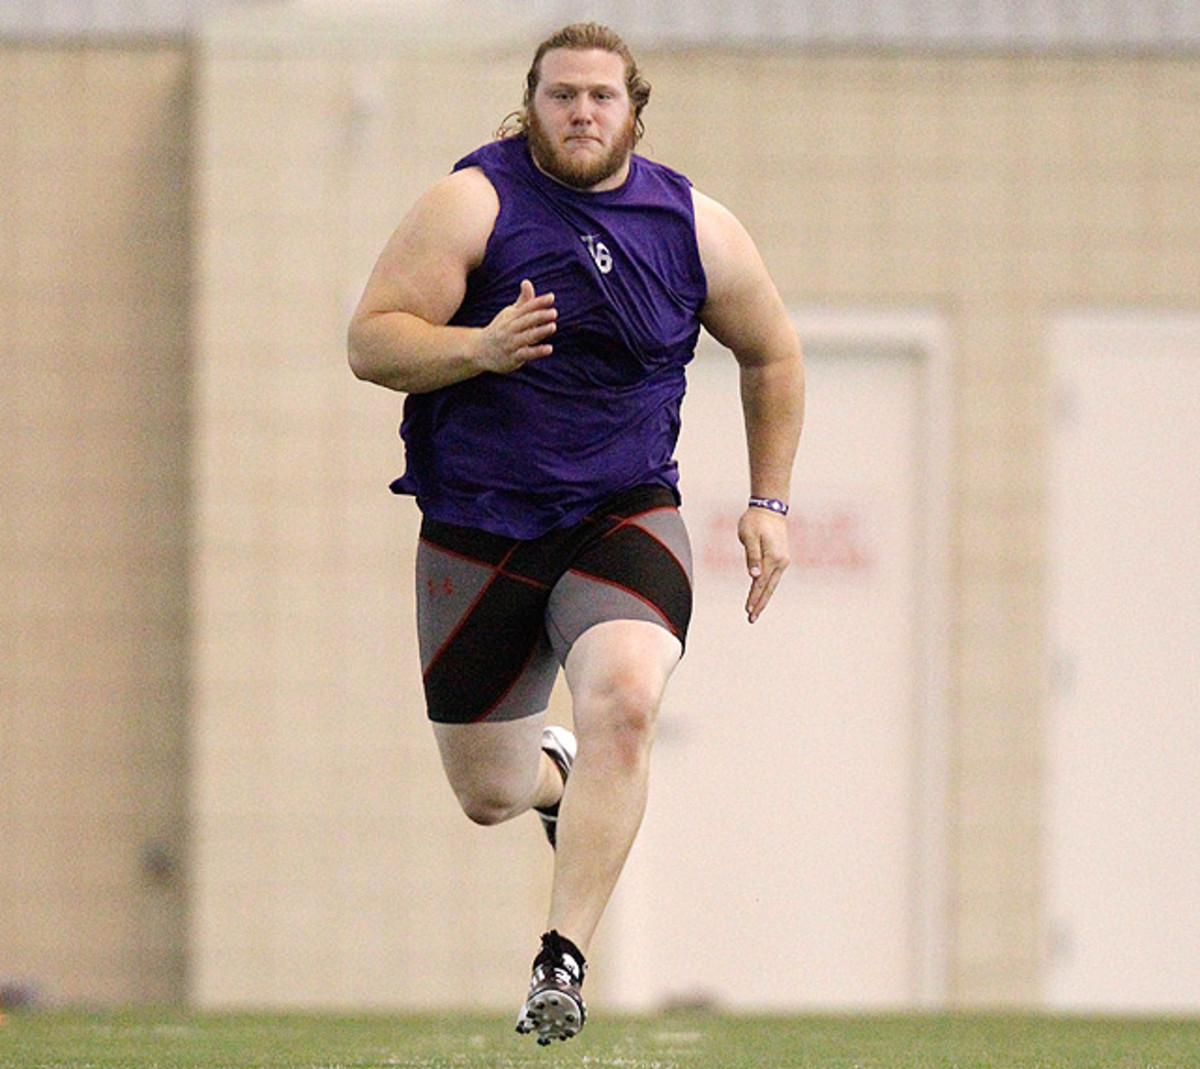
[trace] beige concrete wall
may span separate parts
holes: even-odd
[[[179,48],[114,49],[0,47],[0,406],[4,428],[0,459],[0,979],[33,986],[49,1001],[170,1001],[184,994],[184,963],[185,716],[188,650],[187,575],[188,59]]]
[[[420,706],[409,581],[415,512],[384,489],[399,464],[397,399],[352,381],[343,362],[343,326],[375,253],[416,193],[483,138],[516,101],[530,41],[446,50],[435,39],[369,27],[306,32],[257,24],[208,36],[197,57],[193,142],[186,127],[187,59],[177,50],[0,50],[0,142],[0,345],[9,373],[0,385],[11,437],[3,453],[0,750],[0,967],[73,998],[167,999],[183,987],[181,885],[153,881],[140,865],[144,844],[182,842],[186,631],[191,627],[191,994],[202,1004],[508,1004],[523,982],[549,864],[535,822],[490,831],[469,827],[443,785]],[[1043,952],[1039,921],[1046,328],[1054,311],[1079,305],[1195,307],[1200,286],[1200,143],[1195,136],[1200,70],[1196,60],[660,53],[642,56],[655,87],[644,148],[735,209],[758,239],[790,305],[937,306],[952,325],[955,354],[954,568],[947,992],[952,1004],[1036,1002]],[[194,145],[194,288],[187,298],[188,144]],[[193,524],[190,616],[183,558],[187,517]],[[188,310],[195,366],[190,399],[184,375]],[[189,420],[193,501],[184,501]]]

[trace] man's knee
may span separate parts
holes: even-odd
[[[661,691],[658,680],[636,671],[615,672],[589,694],[579,696],[586,709],[576,708],[581,747],[605,749],[612,759],[626,766],[635,766],[645,759],[652,744]]]
[[[495,825],[526,811],[536,788],[540,756],[541,718],[530,718],[523,721],[466,725],[435,724],[435,730],[447,779],[464,813],[476,824]]]
[[[455,795],[464,813],[473,823],[483,826],[491,826],[505,822],[528,808],[528,791],[519,795],[514,791],[505,789],[504,785],[492,784],[473,784],[466,787],[455,787]]]
[[[619,622],[595,627],[581,637],[568,660],[568,679],[572,686],[581,749],[605,750],[611,759],[624,766],[635,766],[645,761],[652,743],[658,709],[668,677],[679,657],[679,642],[658,626],[637,622]]]

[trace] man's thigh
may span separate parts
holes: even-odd
[[[622,620],[641,621],[659,625],[684,646],[692,609],[692,560],[687,532],[677,508],[657,507],[616,521],[573,559],[569,568],[552,588],[546,615],[546,629],[558,660],[565,664],[568,653],[580,636],[599,623]]]
[[[418,634],[428,717],[438,723],[462,724],[520,719],[545,710],[558,667],[545,633],[544,618],[550,586],[506,569],[509,557],[502,540],[477,537],[477,533],[438,525],[425,525],[418,547],[416,565]]]
[[[536,788],[541,756],[540,743],[546,716],[532,715],[521,719],[471,723],[434,722],[432,726],[447,779],[463,807],[469,811],[482,805],[504,810],[531,797]]]

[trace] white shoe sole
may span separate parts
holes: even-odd
[[[551,989],[530,996],[517,1020],[516,1031],[522,1034],[536,1032],[539,1045],[548,1045],[556,1039],[564,1041],[577,1035],[583,1027],[586,1012],[582,1004],[568,992]]]

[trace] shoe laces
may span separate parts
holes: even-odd
[[[582,981],[582,973],[574,959],[566,958],[559,959],[542,961],[537,964],[534,971],[534,980],[537,985],[552,980],[557,986],[566,987],[578,987]]]

